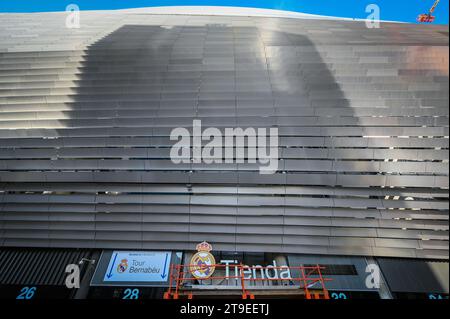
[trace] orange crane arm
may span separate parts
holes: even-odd
[[[441,0],[436,0],[430,10],[429,13],[432,14],[440,1]]]

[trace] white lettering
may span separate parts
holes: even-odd
[[[230,164],[235,163],[242,164],[246,161],[249,163],[257,163],[257,156],[260,164],[259,170],[260,174],[274,174],[278,170],[279,152],[279,143],[278,128],[270,128],[268,137],[266,128],[249,128],[245,129],[239,128],[225,128],[224,137],[218,128],[207,128],[202,133],[202,125],[201,120],[193,120],[192,133],[192,145],[191,142],[191,133],[185,128],[178,127],[172,130],[170,137],[170,141],[178,141],[171,147],[170,154],[171,159],[174,164],[189,163],[199,164],[203,161],[205,164],[222,163],[224,154],[224,162]],[[210,141],[203,148],[202,141]]]

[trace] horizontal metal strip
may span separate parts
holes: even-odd
[[[48,204],[61,202],[79,204],[99,203],[110,204],[124,204],[128,203],[145,204],[163,204],[167,203],[178,204],[212,205],[221,206],[282,206],[313,207],[317,208],[322,207],[364,208],[383,209],[394,208],[417,209],[425,209],[448,210],[448,201],[430,200],[432,201],[410,200],[357,199],[353,198],[340,199],[338,198],[320,198],[284,196],[260,196],[230,195],[226,196],[214,195],[178,195],[166,194],[144,195],[117,195],[113,196],[109,195],[57,195],[3,194],[0,198],[0,203],[19,203],[23,202],[36,203],[48,203]]]
[[[203,105],[211,105],[213,100],[228,104],[232,103],[235,105],[245,101],[264,100],[273,101],[274,107],[297,107],[301,105],[305,107],[322,108],[326,108],[337,107],[346,108],[376,107],[380,108],[389,107],[396,107],[401,108],[407,105],[418,108],[420,107],[427,108],[431,107],[444,108],[448,105],[448,99],[381,99],[374,103],[373,99],[339,99],[335,98],[331,99],[308,99],[300,96],[282,97],[278,98],[272,94],[272,91],[265,92],[251,91],[245,92],[226,93],[218,92],[167,93],[141,94],[120,94],[114,95],[105,93],[96,95],[86,95],[76,94],[68,96],[64,95],[58,96],[53,95],[9,97],[0,97],[0,105],[9,105],[20,104],[65,103],[82,102],[86,103],[107,102],[112,104],[117,103],[123,104],[132,102],[149,103],[168,103],[180,101],[192,101],[203,102]]]
[[[168,218],[173,214],[180,215],[198,214],[205,216],[259,216],[260,218],[269,217],[279,218],[283,216],[325,217],[365,218],[395,220],[448,220],[448,209],[432,210],[417,210],[408,208],[396,209],[365,209],[332,207],[328,208],[322,207],[305,208],[292,206],[232,206],[198,205],[194,204],[186,205],[147,203],[116,203],[112,204],[104,203],[75,203],[55,202],[51,203],[35,201],[25,202],[4,202],[0,207],[3,212],[17,214],[13,216],[27,216],[33,218],[42,214],[64,219],[74,216],[79,219],[85,219],[92,220],[94,214],[99,213],[111,214],[111,216],[124,216],[128,218],[142,214],[142,219],[146,216],[162,214]]]
[[[350,209],[348,214],[325,214],[323,211],[321,215],[313,216],[300,212],[297,216],[297,211],[291,207],[286,209],[290,209],[290,214],[275,216],[266,215],[260,216],[248,216],[236,214],[221,214],[213,208],[210,215],[203,213],[196,215],[196,213],[191,214],[167,213],[165,217],[164,212],[156,213],[131,213],[117,212],[117,210],[100,207],[97,211],[99,215],[98,219],[107,219],[111,218],[111,223],[121,223],[125,217],[130,218],[129,222],[133,221],[133,215],[136,223],[147,221],[153,223],[160,223],[164,221],[168,223],[183,223],[187,224],[194,223],[208,223],[212,221],[217,224],[245,224],[254,225],[259,223],[274,224],[295,225],[299,226],[306,225],[336,227],[354,227],[377,228],[410,229],[448,230],[448,219],[402,219],[397,219],[397,215],[394,211],[390,216],[382,216],[387,219],[378,218],[376,215],[369,216],[356,212],[352,213]],[[58,210],[57,211],[41,212],[11,212],[7,210],[13,205],[9,205],[2,209],[5,216],[4,223],[8,220],[15,221],[10,225],[14,224],[29,227],[33,227],[34,221],[42,221],[44,226],[50,221],[55,223],[59,222],[78,223],[84,227],[94,227],[89,223],[93,223],[94,213],[80,212],[71,214],[70,209],[66,212]],[[20,220],[21,216],[23,217],[28,216],[25,220]],[[4,227],[8,229],[5,223]]]
[[[205,118],[217,116],[229,117],[234,116],[242,117],[251,116],[256,113],[265,117],[285,116],[306,117],[317,117],[321,121],[329,117],[349,117],[350,121],[356,118],[366,119],[360,122],[366,125],[379,125],[380,119],[396,121],[405,125],[434,123],[443,125],[448,124],[448,108],[439,107],[421,108],[403,108],[381,107],[366,108],[360,107],[337,107],[331,108],[323,107],[317,108],[309,107],[275,106],[273,102],[266,100],[262,101],[256,100],[251,100],[217,106],[212,103],[196,106],[196,101],[190,100],[184,106],[172,105],[161,106],[159,101],[150,103],[131,103],[125,106],[121,103],[112,105],[97,104],[89,105],[76,105],[80,103],[29,104],[24,106],[20,104],[6,105],[0,105],[0,121],[6,121],[48,119],[66,119],[97,118],[101,117],[108,118],[119,116],[123,118],[138,117],[174,118],[182,116]]]
[[[355,132],[364,132],[366,128],[376,130],[383,127],[387,129],[387,135],[391,131],[395,132],[410,131],[412,136],[425,135],[445,135],[442,126],[448,126],[448,117],[444,118],[431,117],[427,118],[407,118],[403,119],[387,118],[353,118],[328,118],[287,116],[282,118],[278,117],[269,117],[247,118],[243,116],[237,117],[221,118],[219,119],[215,116],[199,118],[188,116],[184,118],[163,116],[159,118],[155,117],[119,117],[111,115],[106,118],[74,119],[43,120],[39,119],[33,120],[22,120],[0,121],[0,129],[50,129],[54,128],[67,129],[84,127],[89,128],[111,128],[115,127],[126,128],[134,127],[139,128],[156,127],[154,128],[177,127],[191,127],[193,120],[197,119],[201,120],[204,127],[222,127],[226,128],[245,127],[267,128],[276,126],[282,129],[286,128],[288,132],[297,130],[301,127],[314,133],[310,135],[335,135],[337,127],[341,126],[342,130],[350,133],[346,134],[341,133],[335,136],[350,135],[360,135]],[[442,132],[433,134],[417,133],[421,131],[425,132],[429,131]]]
[[[268,158],[277,158],[286,159],[286,169],[293,168],[298,164],[305,163],[309,161],[293,159],[331,159],[336,162],[335,166],[337,170],[339,165],[351,167],[355,163],[366,165],[389,167],[406,167],[413,165],[426,171],[434,167],[440,167],[441,163],[434,163],[418,162],[424,160],[448,160],[448,149],[395,149],[379,148],[375,149],[363,148],[339,148],[329,147],[319,148],[285,147],[274,148],[269,146]],[[158,159],[167,159],[166,162],[170,162],[172,147],[141,147],[137,148],[125,147],[95,147],[95,139],[89,147],[79,148],[75,147],[68,148],[55,145],[48,149],[22,149],[11,146],[6,149],[0,148],[0,158],[5,159],[11,158],[17,160],[5,162],[1,167],[7,167],[8,163],[26,164],[44,158],[59,159],[60,163],[67,163],[71,160],[91,160],[96,158],[107,159],[113,164],[115,158],[125,161],[131,158],[137,161],[141,161],[147,158],[156,160],[147,160],[148,164],[158,163]],[[237,147],[233,148],[214,148],[223,155],[228,151],[235,154]],[[256,145],[246,145],[243,149],[247,157],[249,147],[258,150]],[[215,159],[208,154],[205,159]],[[192,147],[187,151],[192,154]],[[359,161],[349,161],[354,158]],[[145,144],[145,138],[141,142]],[[48,144],[52,144],[50,139]]]
[[[67,128],[61,123],[57,124],[58,130],[53,129],[43,128],[39,129],[30,127],[27,129],[0,129],[0,138],[20,138],[43,137],[50,138],[55,137],[123,137],[127,136],[132,137],[145,137],[170,136],[171,132],[174,127],[178,127],[179,123],[168,123],[166,127],[127,127],[117,128],[107,127],[101,128],[89,127],[87,123],[79,123],[84,128]],[[449,136],[449,127],[329,127],[325,128],[317,127],[279,127],[279,136],[305,136],[328,137],[332,136],[337,137],[341,136],[344,137],[363,137],[361,136],[374,137],[385,136],[390,137],[409,136],[413,137],[424,136],[436,136],[438,137]],[[212,125],[220,129],[225,126],[219,125],[221,120],[216,120],[219,122],[209,124],[201,123],[206,127]],[[185,126],[188,130],[193,122]]]
[[[112,79],[101,78],[96,80],[83,78],[71,80],[56,78],[52,81],[28,81],[30,77],[22,78],[15,82],[0,82],[0,92],[4,93],[11,92],[29,92],[46,92],[42,89],[51,89],[61,95],[82,88],[87,92],[93,89],[103,90],[116,88],[120,91],[140,90],[144,88],[157,89],[167,89],[178,88],[182,90],[191,88],[195,85],[197,89],[211,89],[220,84],[239,85],[234,88],[239,88],[241,84],[248,87],[266,84],[276,84],[271,88],[275,91],[279,91],[278,84],[298,84],[297,90],[302,89],[319,94],[338,94],[342,96],[341,90],[348,92],[347,97],[361,97],[366,93],[373,94],[380,93],[375,97],[398,98],[416,97],[421,98],[448,98],[448,88],[442,83],[427,82],[420,79],[410,82],[384,83],[322,83],[307,83],[302,76],[286,74],[268,77],[249,77],[211,76],[206,73],[200,76],[192,75],[188,81],[170,77],[170,72],[166,72],[167,77],[153,77],[149,74],[139,78]],[[8,79],[3,76],[3,80]],[[202,81],[204,79],[212,81]]]
[[[410,69],[411,63],[407,58],[372,61],[368,58],[362,58],[358,60],[355,56],[339,57],[326,56],[326,60],[312,52],[293,56],[272,55],[269,49],[267,53],[258,55],[251,53],[247,54],[248,58],[243,57],[232,52],[225,57],[203,56],[200,51],[198,54],[174,56],[172,51],[166,52],[170,55],[160,55],[148,56],[144,59],[133,59],[132,51],[127,55],[90,55],[83,58],[67,58],[37,59],[25,61],[23,58],[14,60],[10,58],[0,63],[0,71],[17,71],[30,70],[37,71],[41,70],[45,71],[52,70],[77,72],[82,71],[86,73],[93,71],[104,72],[132,70],[139,72],[146,69],[155,70],[168,70],[162,66],[191,66],[195,67],[220,64],[226,66],[233,65],[238,69],[242,67],[255,67],[259,69],[269,69],[275,71],[282,69],[304,68],[315,73],[325,70],[337,71],[354,70],[371,70],[375,68],[393,70]],[[439,69],[447,60],[442,56],[433,58],[424,56],[421,62],[422,70],[429,70]],[[238,39],[234,38],[227,42],[231,45],[238,44]]]
[[[150,120],[163,118],[168,121],[183,121],[190,118],[190,126],[194,118],[207,122],[215,116],[220,116],[223,121],[223,126],[229,122],[254,124],[265,123],[270,123],[282,125],[311,125],[306,122],[301,122],[307,120],[317,125],[327,125],[331,126],[344,125],[391,126],[395,125],[406,126],[419,126],[424,125],[431,126],[448,124],[448,114],[438,109],[433,112],[426,112],[410,110],[413,116],[403,114],[402,110],[397,110],[398,116],[390,114],[389,109],[380,108],[378,113],[376,107],[371,115],[355,114],[344,107],[340,108],[342,112],[338,110],[330,114],[319,114],[317,109],[305,107],[296,109],[292,107],[281,108],[268,106],[255,106],[254,107],[220,108],[215,107],[196,109],[188,107],[177,109],[151,109],[146,108],[138,109],[125,109],[114,107],[108,110],[99,110],[47,111],[32,112],[28,111],[20,112],[0,112],[0,122],[4,125],[31,121],[38,122],[44,120],[69,120],[73,121],[83,119],[87,120],[120,118],[125,120],[143,118]],[[380,116],[381,111],[389,113]],[[257,110],[259,116],[253,116]],[[425,112],[423,116],[418,116]],[[428,115],[426,113],[434,113]]]
[[[215,72],[219,71],[230,72],[246,76],[253,75],[267,76],[271,74],[276,75],[283,72],[288,72],[292,75],[306,76],[326,76],[332,73],[355,76],[390,76],[407,75],[437,76],[442,75],[441,64],[434,63],[427,69],[408,69],[400,64],[395,66],[376,63],[369,64],[359,62],[357,58],[348,57],[342,58],[334,58],[328,57],[325,62],[319,56],[313,57],[304,57],[300,55],[295,57],[295,63],[289,63],[287,59],[282,57],[261,59],[257,61],[236,61],[230,51],[231,55],[218,61],[213,58],[193,59],[186,61],[160,61],[150,59],[144,60],[138,58],[135,53],[128,57],[128,61],[122,61],[109,58],[101,64],[91,60],[87,63],[72,62],[36,65],[28,64],[6,64],[0,65],[0,77],[23,75],[81,75],[85,74],[98,77],[105,77],[109,75],[118,76],[132,73],[137,77],[143,74],[161,74],[173,72]],[[170,54],[170,52],[163,53],[159,54]],[[265,49],[262,45],[260,49]]]
[[[128,152],[141,151],[133,149],[133,147],[170,147],[174,145],[174,141],[170,140],[169,136],[165,137],[128,137],[76,137],[38,138],[14,138],[0,139],[0,152],[5,152],[1,149],[8,149],[15,148],[14,152],[23,152],[24,156],[40,148],[47,148],[45,152],[51,151],[51,148],[57,148],[63,151],[75,153],[76,150],[66,150],[66,148],[78,148],[80,151],[93,152],[92,147],[98,148],[99,152],[106,151],[106,147],[111,152],[122,152],[121,147],[126,147]],[[347,148],[351,150],[354,148],[386,148],[390,147],[399,148],[438,148],[449,149],[449,139],[436,137],[430,138],[423,138],[405,137],[401,138],[393,137],[316,137],[282,137],[279,138],[279,146],[302,147],[317,147],[340,148]]]
[[[1,240],[0,244],[5,247],[18,246],[49,247],[92,247],[108,249],[140,249],[155,250],[168,249],[189,250],[194,245],[202,240],[214,241],[215,249],[225,251],[260,252],[317,254],[340,255],[352,255],[359,256],[363,255],[372,256],[436,259],[448,260],[448,250],[431,249],[420,249],[369,247],[345,247],[331,246],[327,247],[321,246],[295,245],[261,244],[249,244],[238,242],[223,243],[221,238],[215,240],[212,236],[205,236],[205,234],[190,234],[187,239],[172,242],[166,241],[123,240],[111,239],[107,240],[99,239],[94,242],[92,240],[55,238],[49,239],[29,238],[12,238]]]
[[[60,98],[76,95],[81,99],[85,99],[85,95],[94,97],[98,95],[109,94],[116,96],[125,94],[143,96],[154,93],[163,96],[167,93],[197,93],[199,97],[212,93],[219,93],[223,96],[251,92],[271,92],[272,96],[281,99],[296,96],[301,100],[305,99],[313,103],[317,100],[327,100],[331,98],[341,100],[343,95],[339,87],[323,90],[319,87],[314,86],[310,87],[305,85],[304,78],[288,82],[292,86],[297,86],[288,93],[276,89],[286,84],[286,79],[278,81],[271,79],[259,79],[244,81],[239,79],[216,81],[218,83],[205,83],[198,79],[182,84],[170,84],[161,80],[150,83],[143,81],[119,81],[126,83],[120,86],[116,83],[109,86],[107,81],[97,85],[88,84],[84,87],[57,87],[51,83],[48,87],[38,88],[23,88],[13,83],[4,84],[0,83],[0,98],[14,101],[13,97],[33,97],[37,98],[43,96],[47,97],[51,96]],[[421,103],[415,103],[410,105],[420,105],[424,103],[434,105],[443,105],[438,101],[448,100],[448,92],[442,91],[438,93],[429,90],[419,94],[408,91],[385,91],[373,89],[352,90],[344,94],[347,100],[365,100],[369,98],[376,100],[375,104],[384,104],[385,100],[389,101],[396,100],[408,100],[415,99]]]
[[[222,52],[223,57],[215,57],[218,53],[205,50],[203,55],[209,55],[202,60],[194,56],[185,56],[184,59],[189,61],[159,61],[160,65],[156,65],[156,60],[150,60],[140,65],[129,63],[130,59],[126,61],[110,58],[101,65],[94,62],[83,66],[76,62],[72,65],[67,65],[57,62],[40,67],[31,65],[1,64],[0,77],[5,78],[16,76],[54,76],[58,75],[66,77],[82,77],[88,79],[94,78],[99,79],[118,78],[125,79],[130,77],[135,78],[155,78],[177,74],[189,78],[208,76],[225,77],[235,74],[239,77],[268,77],[276,79],[284,75],[292,78],[303,79],[310,79],[314,82],[315,78],[320,77],[327,81],[335,73],[338,84],[344,78],[354,78],[363,77],[367,79],[381,79],[389,77],[399,77],[410,81],[416,79],[420,76],[430,78],[443,75],[441,68],[445,61],[439,65],[422,62],[424,66],[428,64],[432,68],[424,69],[409,69],[385,65],[378,63],[368,64],[360,63],[358,59],[346,57],[342,58],[327,58],[327,61],[322,61],[318,58],[313,59],[296,56],[296,63],[279,63],[288,58],[280,56],[275,59],[255,55],[253,51],[239,53],[240,56],[233,56],[233,51]],[[247,58],[242,56],[246,54]]]
[[[369,238],[359,237],[349,237],[345,238],[337,237],[305,236],[288,235],[280,236],[277,234],[252,234],[216,233],[216,242],[244,243],[251,244],[281,244],[285,245],[292,244],[296,245],[327,246],[339,246],[348,248],[353,247],[362,247],[366,248],[375,247],[421,249],[437,249],[441,250],[448,246],[448,241],[422,241],[407,239]],[[22,230],[7,230],[4,234],[5,239],[23,238],[46,239],[71,239],[76,236],[80,239],[95,240],[116,240],[118,230],[114,229],[106,230],[98,230],[94,232],[83,232],[75,231],[72,233],[62,233],[55,230],[37,230],[33,232]],[[208,236],[208,233],[196,232],[189,233],[161,232],[130,232],[120,231],[121,240],[154,241],[164,240],[168,242],[174,242],[186,239],[196,234],[201,235]],[[209,232],[212,236],[215,232]]]
[[[191,160],[192,148],[186,151],[186,157],[184,158],[177,154],[176,160],[184,160],[179,164],[173,167],[172,156],[172,148],[166,147],[132,148],[123,147],[111,148],[92,147],[86,148],[60,148],[56,146],[49,149],[0,149],[0,158],[5,160],[0,164],[0,168],[19,168],[25,165],[42,165],[46,163],[47,167],[57,166],[67,167],[72,163],[74,167],[87,164],[96,166],[95,162],[97,158],[105,161],[105,165],[117,163],[122,167],[126,167],[127,162],[132,167],[140,164],[143,168],[145,163],[150,167],[156,167],[172,167],[177,170],[186,166],[194,168],[213,168],[218,164],[225,164],[225,159],[218,162],[220,151],[223,157],[229,151],[235,157],[237,148],[214,148],[214,155],[206,154],[202,159],[203,163],[208,159],[212,163],[208,165],[183,163]],[[444,163],[422,161],[441,161],[448,160],[449,149],[378,149],[358,148],[354,149],[348,148],[318,148],[284,147],[275,148],[268,147],[266,158],[281,159],[278,165],[279,169],[294,170],[307,166],[311,162],[306,159],[313,159],[320,165],[328,165],[328,169],[343,170],[350,169],[354,170],[360,167],[371,167],[381,170],[385,167],[388,172],[396,171],[395,167],[406,171],[410,168],[417,169],[417,172],[446,171]],[[243,147],[246,162],[239,166],[255,169],[255,165],[250,164],[247,159],[249,148],[254,150],[257,157],[258,155],[257,145]],[[221,165],[226,169],[230,165]],[[255,159],[256,165],[260,159]],[[47,158],[52,160],[43,160]]]
[[[404,76],[396,77],[374,77],[338,76],[333,79],[329,76],[304,78],[300,76],[287,74],[254,76],[245,74],[236,74],[216,75],[217,72],[168,72],[155,75],[144,73],[139,79],[131,74],[111,74],[103,76],[89,74],[79,75],[68,74],[54,75],[22,75],[0,76],[0,90],[15,89],[50,89],[105,88],[126,88],[155,87],[159,85],[164,86],[182,85],[186,87],[197,83],[199,89],[212,89],[219,85],[224,85],[225,90],[228,86],[232,89],[239,88],[241,84],[245,87],[251,87],[260,84],[274,83],[272,89],[275,96],[290,96],[287,92],[280,89],[287,83],[296,90],[306,89],[317,94],[342,90],[348,92],[351,97],[361,97],[363,92],[381,92],[386,98],[393,97],[409,97],[413,96],[419,98],[448,98],[448,78],[418,77],[411,80]]]
[[[266,52],[262,53],[257,50],[245,52],[231,52],[229,56],[234,57],[238,62],[240,58],[252,58],[259,57],[260,59],[273,58],[283,59],[283,61],[298,61],[298,58],[305,57],[314,58],[318,52],[319,54],[327,59],[341,57],[353,58],[358,57],[360,63],[382,64],[410,65],[411,58],[402,54],[403,52],[393,48],[384,52],[373,52],[372,56],[368,55],[367,52],[358,52],[357,47],[345,48],[340,48],[338,45],[332,48],[336,54],[332,57],[329,56],[329,52],[321,47],[314,47],[314,50],[307,46],[301,50],[299,47],[291,47],[287,50],[279,47],[276,49],[268,46]],[[64,62],[77,63],[82,63],[87,61],[91,61],[96,63],[105,63],[105,59],[113,59],[117,63],[130,61],[129,56],[137,52],[129,49],[118,49],[111,52],[99,52],[94,48],[95,55],[90,55],[88,51],[81,51],[77,50],[63,51],[15,52],[2,52],[0,56],[2,60],[1,64],[6,65],[14,64],[37,65],[55,62],[66,63]],[[204,49],[198,47],[187,50],[177,49],[170,50],[168,55],[159,55],[152,57],[148,57],[149,60],[164,61],[182,59],[186,59],[186,57],[196,58],[200,58],[204,57]],[[447,61],[441,53],[426,52],[419,57],[415,57],[415,61],[419,60],[424,63],[434,64]],[[248,35],[242,36],[240,33],[229,34],[228,39],[232,38],[234,44],[241,46],[243,38],[253,38],[254,35]],[[228,37],[220,35],[215,35],[219,38],[224,39]]]
[[[347,188],[311,186],[273,186],[269,185],[259,186],[248,186],[239,184],[231,186],[223,185],[189,185],[181,184],[177,185],[157,184],[128,184],[119,182],[114,184],[86,183],[0,183],[0,191],[13,192],[45,192],[48,194],[52,192],[83,193],[88,193],[109,192],[111,195],[123,193],[178,193],[201,194],[246,194],[269,195],[287,195],[310,196],[322,196],[358,197],[362,198],[371,196],[382,197],[388,196],[392,198],[396,196],[403,198],[410,197],[417,199],[423,198],[428,199],[435,197],[444,198],[448,198],[449,194],[447,190],[443,190],[426,188],[365,188]]]
[[[391,116],[381,117],[356,117],[352,116],[344,117],[341,115],[333,117],[299,116],[294,113],[286,112],[280,116],[276,116],[276,109],[260,110],[254,109],[218,112],[212,109],[209,115],[204,112],[200,111],[196,118],[196,110],[172,112],[172,115],[166,114],[157,115],[158,111],[150,111],[140,110],[136,111],[130,110],[124,116],[125,111],[109,111],[85,112],[85,114],[79,115],[68,112],[55,112],[55,115],[44,114],[48,112],[26,114],[26,113],[0,113],[0,128],[20,128],[26,125],[31,125],[39,127],[43,123],[48,123],[50,127],[55,120],[60,121],[68,127],[72,124],[82,120],[86,121],[87,128],[92,121],[96,121],[101,126],[110,121],[116,122],[120,125],[127,126],[129,121],[136,121],[136,126],[141,126],[140,122],[147,121],[151,123],[163,120],[163,123],[173,121],[176,125],[185,118],[190,120],[191,123],[184,123],[191,125],[193,119],[203,120],[207,123],[216,117],[221,115],[222,126],[229,125],[232,127],[236,125],[249,125],[253,123],[264,126],[274,125],[279,126],[303,126],[307,127],[312,126],[357,126],[428,126],[428,127],[449,125],[448,115],[441,117],[436,115],[425,117],[395,117]],[[261,117],[248,117],[248,115],[254,114],[254,112],[258,112]],[[186,117],[179,117],[184,113]]]
[[[258,163],[230,164],[225,163],[199,164],[177,164],[170,160],[149,160],[105,159],[96,160],[94,159],[61,159],[59,160],[3,160],[0,164],[0,170],[7,171],[21,171],[25,170],[44,171],[52,171],[56,170],[61,171],[111,170],[118,171],[124,170],[131,171],[139,171],[143,170],[148,171],[217,171],[254,171],[259,172],[260,168],[267,166]],[[278,161],[276,169],[280,171],[297,172],[327,172],[350,173],[364,173],[368,172],[392,174],[415,175],[437,174],[448,175],[448,163],[414,162],[379,162],[353,161],[309,160],[289,160],[284,160]]]
[[[281,227],[286,234],[322,235],[349,236],[353,235],[371,237],[413,238],[426,240],[435,239],[448,239],[448,230],[442,222],[438,225],[428,225],[426,221],[411,223],[398,222],[394,225],[388,223],[387,226],[361,225],[356,227],[352,224],[350,219],[347,220],[350,225],[329,226],[318,222],[317,218],[302,216],[308,221],[305,225],[297,223],[286,223],[282,216],[276,216],[260,217],[220,215],[172,214],[162,213],[158,214],[126,213],[90,214],[81,214],[65,212],[32,213],[4,212],[4,224],[1,228],[28,228],[67,227],[75,229],[93,229],[94,225],[108,225],[119,228],[123,225],[122,230],[130,229],[138,230],[144,227],[148,230],[163,231],[166,227],[168,231],[174,227],[188,227],[192,230],[196,227],[205,227],[205,230],[215,227],[215,231],[219,228],[226,232],[232,231],[236,225],[250,229],[259,229],[264,232],[271,232]]]
[[[119,213],[86,213],[56,212],[17,212],[3,211],[0,217],[1,225],[0,229],[10,229],[23,228],[27,229],[56,228],[61,227],[71,229],[99,229],[101,224],[121,230],[130,230],[137,231],[143,228],[152,228],[156,231],[161,230],[165,227],[187,227],[192,230],[196,227],[214,228],[216,232],[221,227],[223,232],[230,231],[237,226],[258,230],[265,234],[275,231],[285,233],[296,232],[299,226],[302,232],[309,235],[326,234],[331,233],[340,236],[347,236],[353,234],[363,234],[369,237],[393,237],[408,238],[408,237],[428,239],[448,239],[448,220],[416,220],[412,221],[380,220],[380,225],[373,221],[369,222],[362,220],[365,216],[355,215],[347,218],[336,216],[330,217],[324,216],[320,218],[311,216],[258,216],[189,214]]]
[[[310,185],[333,186],[356,187],[428,187],[449,188],[448,176],[406,176],[362,175],[311,174],[280,174],[264,175],[252,173],[224,171],[220,172],[197,172],[193,173],[177,172],[121,172],[119,171],[113,172],[4,172],[0,171],[0,182],[85,182],[114,183],[118,181],[126,183],[147,183],[170,184],[187,183],[192,184],[199,183],[203,184],[207,183],[212,184],[239,184],[257,185],[261,184],[268,185]]]

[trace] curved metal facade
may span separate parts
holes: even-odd
[[[384,23],[381,29],[368,29],[363,22],[239,17],[173,16],[130,13],[83,13],[81,29],[65,29],[65,14],[0,15],[0,246],[17,246],[191,250],[195,243],[206,240],[214,245],[215,250],[377,256],[448,259],[448,123],[448,28]],[[254,164],[173,164],[169,158],[170,146],[169,134],[174,127],[191,127],[193,119],[201,119],[205,127],[278,127],[280,136],[279,171],[272,175],[260,175]]]

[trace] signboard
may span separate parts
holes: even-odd
[[[116,281],[125,282],[156,282],[167,281],[169,275],[169,271],[171,258],[171,252],[147,252],[125,251],[113,251],[106,273],[104,275],[103,281],[108,282],[112,282]]]
[[[117,250],[104,250],[100,258],[97,267],[91,281],[91,286],[110,286],[133,287],[167,287],[169,284],[170,268],[171,264],[181,264],[182,252],[160,251],[131,251],[125,250],[121,251]]]

